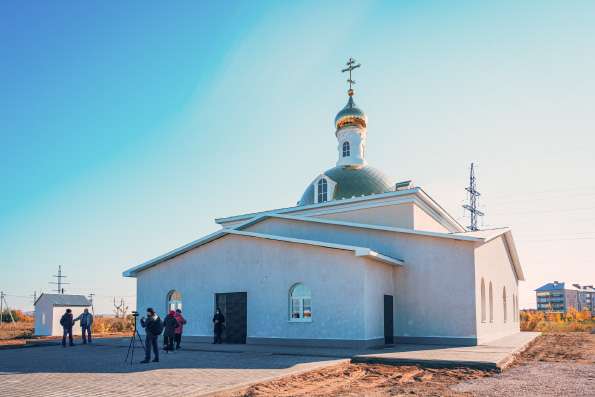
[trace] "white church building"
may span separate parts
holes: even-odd
[[[218,306],[226,317],[225,343],[245,343],[363,347],[399,343],[474,345],[518,332],[518,284],[524,277],[510,229],[506,228],[469,232],[421,188],[407,182],[393,183],[378,170],[368,165],[366,157],[368,116],[355,104],[351,88],[347,104],[335,117],[338,158],[336,166],[317,175],[308,186],[296,206],[215,219],[221,229],[126,271],[122,275],[137,279],[137,307],[141,310],[152,306],[161,316],[170,308],[182,308],[188,323],[184,329],[185,335],[209,342],[213,334],[211,317]]]

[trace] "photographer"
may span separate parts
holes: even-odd
[[[141,325],[145,330],[146,335],[145,340],[145,359],[140,363],[149,363],[151,356],[151,348],[153,349],[154,357],[153,362],[159,362],[158,344],[157,342],[158,336],[162,333],[163,329],[163,323],[162,321],[152,308],[148,308],[146,317],[141,318]]]

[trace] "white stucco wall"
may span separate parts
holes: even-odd
[[[69,308],[72,310],[73,318],[78,317],[84,311],[84,307],[67,307],[55,306],[53,309],[52,336],[61,336],[63,333],[63,329],[60,323],[60,320],[66,309]],[[81,335],[80,323],[77,321],[73,327],[73,335]]]
[[[366,336],[364,316],[364,287],[366,259],[354,256],[353,251],[348,251],[232,235],[228,235],[142,272],[137,277],[137,307],[142,314],[147,307],[154,307],[160,316],[164,315],[167,293],[175,288],[182,294],[184,314],[188,322],[184,329],[186,335],[211,336],[215,293],[236,292],[247,292],[247,334],[249,338],[325,339],[342,340],[365,340]],[[312,292],[312,323],[294,323],[289,321],[288,292],[296,282],[303,282]]]
[[[449,232],[448,228],[443,225],[416,204],[413,204],[413,228],[417,230],[429,231],[447,233]]]
[[[401,203],[403,204],[357,209],[348,211],[325,214],[311,215],[315,217],[359,223],[397,227],[410,228],[414,228],[413,203]]]
[[[476,338],[475,286],[474,265],[474,246],[472,242],[365,229],[271,218],[251,226],[247,230],[293,237],[367,247],[382,253],[405,261],[405,265],[394,270],[395,302],[395,336],[409,337]]]
[[[395,293],[394,276],[395,266],[371,260],[368,259],[365,273],[364,300],[366,340],[380,340],[384,339],[384,295],[390,295],[394,296],[393,303],[396,299]]]
[[[35,308],[35,335],[44,336],[48,336],[52,335],[52,331],[53,311],[52,306],[48,304],[48,302],[41,297],[36,303]]]
[[[475,297],[477,304],[476,309],[478,336],[481,343],[520,331],[520,323],[514,315],[515,311],[513,307],[513,295],[518,298],[518,283],[505,242],[504,237],[501,236],[475,249],[475,276],[476,292]],[[481,281],[483,277],[485,284],[486,320],[482,323],[481,308]],[[491,281],[493,286],[493,322],[490,322],[489,305],[489,285]],[[506,287],[507,303],[507,322],[504,321],[503,288]]]

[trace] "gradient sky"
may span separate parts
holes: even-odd
[[[120,276],[125,269],[217,229],[212,218],[294,205],[309,181],[336,162],[333,118],[346,101],[346,79],[339,71],[348,57],[353,56],[364,65],[355,73],[357,104],[369,114],[367,160],[396,180],[412,179],[461,221],[469,162],[477,162],[485,227],[512,226],[527,280],[521,284],[520,307],[535,307],[534,288],[552,280],[595,284],[595,263],[591,247],[595,241],[595,155],[595,74],[595,1],[406,2],[174,2],[53,2],[0,3],[0,285],[11,305],[30,310],[32,291],[49,291],[51,278],[61,263],[70,283],[67,293],[95,293],[99,312],[109,312],[114,295],[134,304],[135,282]]]

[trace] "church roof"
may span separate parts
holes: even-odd
[[[366,128],[367,122],[367,117],[363,111],[359,108],[358,108],[353,99],[353,95],[350,95],[347,103],[343,109],[336,115],[335,122],[335,127],[338,129],[348,125],[359,125]]]
[[[156,265],[192,250],[229,234],[292,243],[323,247],[326,248],[352,251],[356,257],[363,257],[394,265],[403,265],[403,261],[377,252],[365,247],[331,243],[313,240],[300,239],[268,234],[250,232],[234,229],[223,229],[171,251],[163,255],[122,272],[124,277],[135,277],[138,273]]]
[[[295,213],[307,210],[318,210],[338,208],[345,206],[357,205],[359,207],[374,206],[378,201],[383,200],[401,199],[407,196],[413,196],[427,206],[448,225],[448,229],[454,232],[464,232],[466,229],[419,186],[404,190],[392,191],[384,193],[360,197],[355,197],[338,200],[333,200],[321,203],[309,204],[302,206],[297,206],[281,208],[266,211],[249,213],[215,219],[216,223],[223,225],[234,222],[247,221],[256,217],[264,215],[277,214],[286,214]]]
[[[394,190],[389,179],[379,170],[370,166],[365,166],[357,168],[353,167],[349,167],[337,166],[324,172],[325,175],[337,184],[334,190],[333,195],[329,200],[336,200],[382,193],[388,192]],[[314,183],[310,183],[303,194],[298,204],[299,206],[314,204]]]

